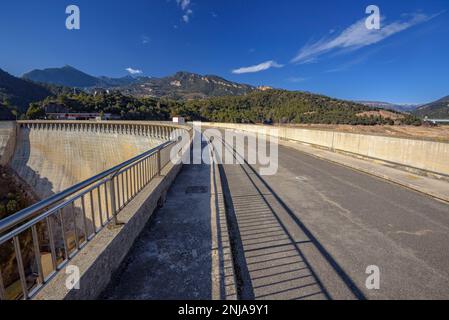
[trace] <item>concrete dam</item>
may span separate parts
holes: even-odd
[[[168,123],[154,122],[100,122],[78,121],[63,122],[37,121],[0,122],[0,165],[16,183],[15,188],[34,202],[30,207],[2,217],[0,229],[0,299],[29,298],[64,267],[72,258],[98,234],[106,227],[112,225],[119,225],[117,214],[121,211],[121,217],[125,216],[128,204],[133,203],[146,208],[137,224],[127,224],[134,231],[121,240],[122,250],[113,250],[117,254],[124,254],[161,200],[181,166],[170,164],[170,153],[175,143],[172,139],[176,130],[185,131],[187,127]],[[133,218],[140,217],[136,206],[130,209]],[[132,201],[140,195],[141,200]]]
[[[103,171],[151,149],[165,141],[162,135],[163,125],[159,134],[155,126],[153,132],[141,125],[133,124],[122,125],[110,123],[103,125],[88,123],[68,123],[48,124],[40,122],[39,124],[21,123],[16,126],[13,122],[0,123],[1,137],[1,159],[0,164],[9,165],[21,180],[25,182],[31,188],[38,198],[43,199],[62,191],[77,183],[87,179]]]

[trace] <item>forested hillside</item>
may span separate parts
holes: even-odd
[[[15,77],[0,69],[0,115],[10,114],[12,110],[16,110],[21,113],[26,111],[30,103],[41,100],[52,94],[51,90],[45,87],[32,82]]]
[[[110,113],[121,116],[122,120],[169,120],[171,115],[170,111],[178,109],[178,103],[174,101],[149,98],[137,98],[130,96],[126,96],[118,92],[108,93],[104,92],[94,95],[80,92],[75,94],[62,94],[55,97],[49,97],[40,102],[31,104],[26,115],[28,119],[37,119],[45,117],[45,112],[87,112]]]
[[[301,92],[294,92],[279,90],[270,90],[262,92],[255,92],[242,96],[217,97],[213,98],[184,101],[176,101],[167,99],[145,98],[138,98],[124,95],[117,91],[110,93],[104,92],[94,95],[84,93],[70,94],[62,94],[57,97],[50,97],[38,103],[33,103],[27,113],[28,117],[32,119],[45,117],[45,112],[101,112],[119,115],[126,120],[167,120],[176,115],[185,117],[189,120],[215,121],[243,123],[301,123],[366,125],[383,124],[420,124],[420,120],[410,115],[402,114],[398,112],[381,112],[377,109],[368,107],[357,103],[334,99],[324,96]]]
[[[372,108],[356,103],[305,92],[294,92],[282,90],[271,90],[262,92],[254,92],[244,96],[228,97],[220,97],[201,100],[187,101],[184,107],[184,112],[192,117],[201,117],[210,121],[258,123],[266,121],[277,123],[305,123],[328,124],[391,124],[395,123],[418,124],[419,120],[414,117],[396,112],[389,112],[390,116],[385,116],[376,108]]]

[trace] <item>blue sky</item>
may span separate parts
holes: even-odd
[[[434,100],[449,94],[449,2],[445,0],[316,0],[312,1],[284,0],[132,0],[125,1],[86,0],[30,0],[0,1],[0,67],[16,76],[35,68],[58,67],[68,64],[94,75],[123,76],[129,72],[141,71],[147,76],[165,76],[181,70],[205,74],[215,74],[234,81],[258,85],[265,85],[293,90],[304,90],[346,99],[378,100],[399,103],[422,103]],[[370,31],[363,27],[366,7],[372,4],[379,6],[382,16],[381,29]],[[68,31],[65,27],[65,8],[71,4],[79,5],[81,13],[81,29]]]

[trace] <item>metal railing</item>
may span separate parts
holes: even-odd
[[[109,224],[115,225],[119,224],[117,215],[136,195],[156,177],[170,160],[170,151],[177,142],[169,141],[161,145],[65,190],[14,214],[0,221],[0,253],[11,257],[9,262],[8,271],[11,279],[18,279],[11,285],[5,288],[4,274],[0,263],[0,300],[25,299],[31,298],[44,286],[102,229]]]

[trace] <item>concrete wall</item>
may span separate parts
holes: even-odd
[[[14,122],[4,121],[0,121],[0,165],[4,166],[8,164],[14,152],[16,137],[16,127]]]
[[[346,152],[356,155],[380,160],[399,165],[426,171],[440,175],[449,176],[449,143],[436,142],[425,140],[410,139],[371,135],[356,134],[340,132],[297,128],[254,125],[218,123],[205,123],[204,125],[220,128],[227,128],[271,135],[275,136],[281,139],[297,141],[322,147],[337,151]]]
[[[21,122],[18,126],[14,153],[9,164],[19,177],[27,183],[41,199],[48,197],[90,177],[142,153],[162,143],[167,137],[155,131],[145,130],[152,127],[143,127],[139,124],[127,123],[125,126],[123,122],[114,127],[108,127],[104,125],[79,122],[64,123],[28,122]]]

